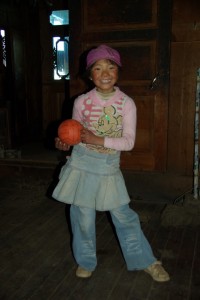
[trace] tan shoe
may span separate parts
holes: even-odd
[[[165,282],[170,280],[169,274],[168,274],[162,266],[161,262],[160,261],[156,261],[155,263],[151,265],[147,268],[144,271],[150,275],[155,281],[161,282]]]
[[[79,266],[78,267],[76,271],[76,276],[82,278],[89,278],[92,274],[92,272],[85,269]]]

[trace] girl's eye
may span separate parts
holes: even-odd
[[[110,65],[109,68],[112,69],[116,69],[116,66],[114,65]]]
[[[96,67],[92,70],[99,71],[100,69],[100,67]]]

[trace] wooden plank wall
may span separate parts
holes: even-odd
[[[196,71],[200,64],[200,0],[173,0],[172,25],[171,53],[170,74],[169,116],[168,125],[167,171],[188,175],[193,174],[194,138],[194,120],[195,104],[196,82]],[[17,119],[17,128],[28,128],[33,131],[36,136],[40,128],[38,124],[42,123],[41,127],[45,130],[48,124],[59,118],[65,98],[63,85],[53,86],[47,74],[51,74],[49,70],[51,66],[51,53],[46,50],[50,48],[50,30],[46,21],[48,18],[46,11],[41,11],[42,16],[40,19],[41,49],[36,49],[36,28],[30,22],[31,34],[28,35],[28,28],[25,34],[26,38],[26,45],[28,45],[27,56],[32,58],[24,61],[28,64],[25,69],[28,70],[26,76],[28,84],[26,98],[22,101],[26,101],[27,108],[26,119]],[[1,4],[0,14],[1,18],[0,23],[8,28],[12,32],[13,28],[19,32],[23,31],[21,26],[16,26],[18,17],[10,18],[16,15],[12,10],[7,21],[6,10],[2,8]],[[34,63],[41,60],[38,59],[40,52],[42,57],[42,68],[41,72],[42,88],[39,83],[38,78],[40,67]],[[74,24],[80,21],[80,12],[77,11],[76,19],[73,20]],[[81,42],[77,34],[76,43],[73,48],[77,49]],[[73,68],[77,70],[78,62],[73,61]],[[27,122],[26,126],[22,126],[22,120]],[[13,94],[15,89],[11,88],[9,92]],[[0,84],[0,94],[2,94],[2,84]],[[15,101],[15,107],[19,107],[19,103]],[[25,83],[20,86],[25,88]],[[82,89],[81,82],[80,83],[80,89]]]
[[[173,3],[172,30],[171,53],[170,82],[169,112],[168,145],[168,164],[167,169],[174,172],[191,175],[193,171],[194,133],[195,96],[196,90],[196,71],[199,66],[200,68],[200,0],[194,0],[189,1],[185,0],[174,0]]]

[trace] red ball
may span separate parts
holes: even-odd
[[[58,130],[58,136],[62,142],[63,142],[69,145],[75,145],[79,143],[80,143],[81,139],[80,132],[83,127],[81,123],[80,124],[77,120],[71,119],[69,119],[64,121],[59,125]]]

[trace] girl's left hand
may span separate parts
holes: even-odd
[[[104,137],[101,137],[97,136],[90,131],[85,128],[84,127],[81,131],[81,141],[86,144],[101,145],[103,146],[104,144]]]

